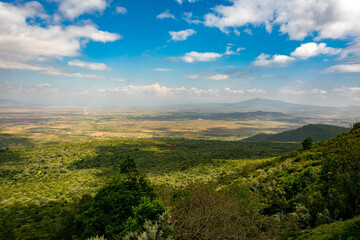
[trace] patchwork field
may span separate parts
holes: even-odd
[[[70,109],[56,108],[58,109],[39,108],[41,109],[2,109],[0,113],[0,147],[6,147],[29,146],[40,144],[51,144],[77,142],[81,142],[93,140],[122,139],[164,138],[189,139],[218,140],[240,140],[258,133],[276,133],[301,126],[302,122],[300,122],[288,117],[280,118],[276,116],[260,118],[259,116],[237,116],[230,118],[225,115],[222,119],[220,114],[212,115],[193,113],[185,115],[181,113],[174,113],[150,111],[141,111],[122,109],[108,109],[107,110],[74,108]],[[200,118],[205,116],[209,119]]]

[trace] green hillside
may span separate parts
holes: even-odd
[[[310,124],[305,126],[304,126],[294,130],[286,131],[281,133],[275,134],[266,134],[262,133],[245,139],[242,141],[257,142],[300,142],[308,137],[312,137],[315,143],[322,140],[326,140],[336,136],[337,135],[348,131],[348,128],[336,126],[320,124]]]
[[[116,201],[115,195],[105,193],[113,189],[123,189],[129,181],[124,183],[108,183],[115,176],[123,179],[125,175],[121,174],[122,164],[130,159],[134,159],[139,171],[152,183],[158,197],[152,196],[151,201],[144,199],[140,205],[133,208],[134,218],[129,218],[124,226],[139,225],[136,219],[141,219],[141,209],[152,209],[155,205],[160,207],[159,213],[164,211],[159,202],[160,200],[170,212],[174,239],[309,239],[358,239],[360,207],[360,127],[356,125],[352,130],[329,140],[317,143],[308,150],[300,150],[300,144],[288,143],[262,143],[182,140],[126,140],[108,141],[28,147],[2,150],[0,154],[0,175],[1,179],[0,206],[0,239],[71,239],[85,228],[88,235],[81,235],[80,239],[86,239],[90,233],[112,239],[124,239],[116,234],[117,229],[104,225],[101,231],[96,227],[105,223],[95,223],[101,218],[106,219],[106,214],[111,214],[110,224],[116,220],[117,213],[105,211],[109,200]],[[121,237],[127,233],[121,228]],[[92,216],[92,212],[102,214]],[[130,192],[128,196],[137,196]]]

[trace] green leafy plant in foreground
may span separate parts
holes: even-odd
[[[103,235],[107,238],[114,239],[122,239],[128,232],[141,233],[146,229],[144,225],[146,221],[157,221],[160,215],[165,212],[165,208],[161,201],[157,199],[154,190],[144,178],[138,174],[134,161],[128,158],[121,166],[122,172],[127,174],[127,179],[122,179],[116,178],[109,184],[101,188],[97,193],[92,200],[81,213],[76,216],[74,222],[76,235],[73,239],[84,239],[98,235]]]

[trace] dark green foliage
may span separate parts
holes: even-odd
[[[265,168],[263,173],[256,176],[256,185],[253,185],[253,190],[263,197],[261,201],[265,204],[264,213],[269,215],[279,213],[292,214],[299,219],[300,225],[303,229],[323,224],[342,219],[349,219],[359,215],[360,211],[360,129],[338,136],[325,142],[321,142],[315,145],[309,150],[290,155],[286,158],[280,158],[279,162],[274,161],[272,166]]]
[[[129,157],[127,157],[127,158],[122,164],[121,162],[120,169],[120,173],[123,173],[128,175],[129,176],[137,175],[138,173],[136,166],[136,164],[134,160]]]
[[[356,240],[360,239],[360,215],[350,220],[345,221],[341,221],[335,222],[331,224],[325,224],[311,230],[306,230],[301,236],[296,239],[299,240]]]
[[[318,142],[322,140],[326,140],[336,136],[337,135],[348,131],[348,128],[329,125],[319,124],[311,124],[299,128],[294,130],[286,131],[281,133],[275,134],[266,134],[262,133],[246,139],[242,141],[259,142],[300,142],[307,137],[310,136],[313,138],[314,142]]]
[[[160,178],[165,175],[181,173],[196,167],[209,166],[215,168],[224,164],[224,159],[254,159],[277,156],[299,148],[299,144],[267,143],[247,143],[235,141],[227,141],[161,140],[117,140],[115,141],[104,141],[69,144],[64,144],[6,149],[0,153],[0,202],[0,239],[71,239],[73,234],[77,234],[73,222],[76,215],[85,212],[89,207],[93,198],[90,194],[94,194],[97,190],[116,176],[120,174],[122,163],[134,160],[140,172]]]
[[[307,137],[307,138],[303,140],[301,144],[302,144],[303,150],[307,150],[311,148],[313,140],[311,137]]]
[[[142,177],[130,177],[125,180],[114,179],[110,184],[105,186],[100,189],[93,199],[90,205],[85,210],[75,217],[75,231],[78,239],[84,239],[98,235],[103,235],[107,238],[118,239],[125,236],[127,232],[137,232],[142,231],[145,220],[157,220],[159,216],[166,210],[160,201],[155,199],[155,192]]]
[[[360,122],[356,122],[358,123],[354,123],[351,128],[351,131],[357,131],[355,130],[360,129]]]

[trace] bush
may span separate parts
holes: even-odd
[[[124,240],[169,240],[173,239],[171,235],[172,233],[172,227],[170,223],[170,216],[168,212],[164,212],[161,216],[160,214],[159,220],[154,222],[150,221],[151,220],[146,220],[144,226],[144,232],[140,233],[132,232],[128,233],[125,237]]]
[[[77,234],[74,239],[85,239],[94,236],[103,235],[107,238],[114,239],[121,239],[129,232],[140,232],[144,231],[144,224],[146,220],[157,221],[162,213],[165,212],[165,208],[161,202],[156,199],[156,195],[153,189],[144,178],[137,175],[135,164],[128,159],[125,163],[128,167],[124,167],[128,175],[125,180],[115,179],[109,184],[101,188],[90,203],[84,208],[82,212],[75,217],[75,231]]]
[[[307,150],[311,148],[313,140],[311,137],[307,137],[309,138],[304,139],[302,143],[301,142],[303,149],[303,150]]]

